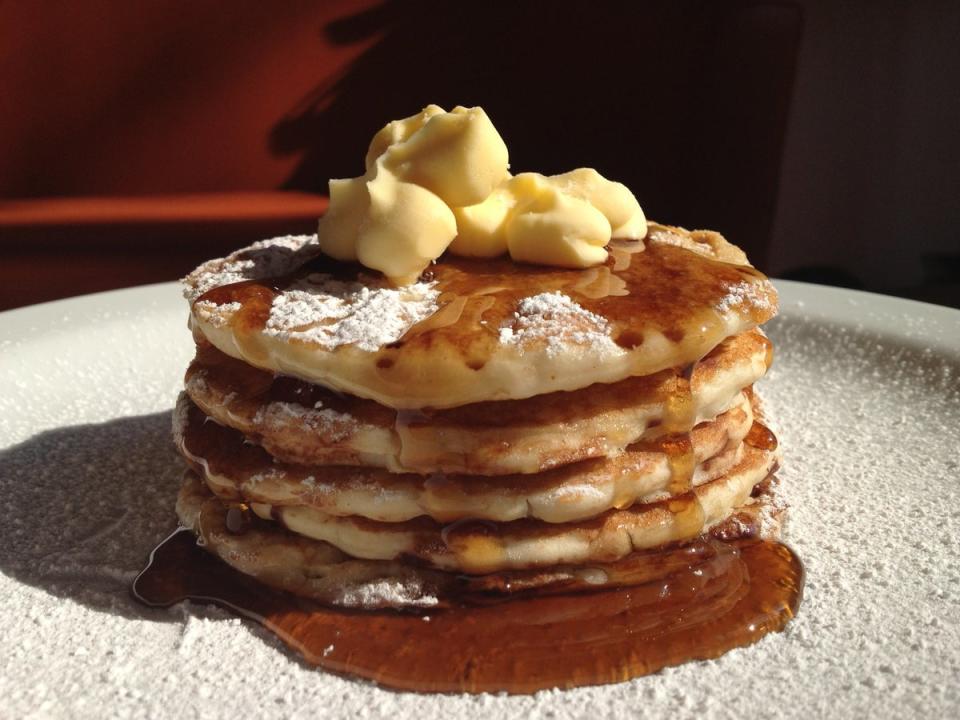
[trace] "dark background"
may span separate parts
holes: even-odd
[[[388,120],[412,114],[428,102],[484,106],[510,148],[512,171],[560,172],[588,164],[633,189],[649,218],[673,224],[718,229],[747,251],[755,265],[773,275],[862,288],[960,306],[960,49],[960,4],[951,2],[706,2],[454,2],[347,0],[328,2],[98,2],[1,4],[0,12],[0,309],[100,289],[178,278],[201,260],[270,234],[313,231],[329,178],[359,175],[368,139]]]

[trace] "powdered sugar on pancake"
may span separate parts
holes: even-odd
[[[274,431],[297,425],[308,427],[325,438],[329,442],[338,442],[353,434],[361,424],[351,415],[323,407],[319,401],[313,409],[294,403],[275,401],[260,408],[254,417],[254,424]]]
[[[214,259],[204,263],[183,279],[185,298],[192,302],[211,289],[246,280],[253,280],[274,277],[289,273],[320,252],[316,235],[299,235],[295,236],[281,236],[256,242],[223,258]]]
[[[439,604],[438,598],[428,592],[422,583],[413,578],[385,578],[344,586],[337,603],[349,607],[369,608],[374,607],[433,607]]]
[[[264,333],[286,341],[291,340],[313,343],[329,350],[348,344],[369,353],[398,340],[413,326],[433,314],[438,308],[438,293],[433,282],[422,282],[402,287],[372,287],[361,282],[336,280],[325,274],[312,274],[297,282],[274,298]]]
[[[238,302],[227,303],[219,305],[211,301],[205,300],[201,300],[194,303],[193,307],[193,311],[196,317],[202,321],[208,323],[216,328],[223,328],[229,323],[235,313],[241,309],[242,305]]]
[[[704,230],[689,231],[685,229],[666,226],[659,226],[650,231],[647,237],[647,241],[659,244],[676,246],[701,255],[732,264],[750,265],[746,255],[740,248],[727,241],[721,234],[714,231]]]
[[[775,310],[770,299],[771,296],[775,297],[771,290],[771,283],[766,280],[759,282],[742,281],[728,287],[725,295],[716,306],[719,312],[726,313],[744,306],[755,308],[765,311]]]
[[[783,493],[782,484],[778,476],[774,475],[770,478],[768,489],[759,500],[760,507],[759,512],[759,537],[767,539],[779,539],[782,533],[784,520],[788,505]]]
[[[594,352],[610,356],[624,353],[610,336],[610,326],[606,319],[585,309],[565,294],[557,291],[535,295],[521,300],[512,320],[503,324],[498,332],[501,344],[517,346],[520,350],[545,344],[548,355],[555,356],[570,349],[570,345],[587,346]]]

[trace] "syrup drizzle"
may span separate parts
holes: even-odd
[[[665,454],[670,472],[670,482],[666,489],[672,497],[683,495],[692,489],[694,472],[697,464],[692,441],[692,433],[696,418],[696,408],[690,383],[697,363],[693,363],[675,376],[671,390],[665,395],[663,414],[657,429],[660,434],[656,439],[636,444],[652,452],[661,452]],[[684,514],[693,514],[691,510],[684,510]]]
[[[169,606],[187,599],[220,605],[263,624],[311,664],[328,670],[360,676],[392,688],[434,692],[495,692],[528,693],[543,689],[619,682],[694,659],[712,658],[780,629],[796,614],[802,595],[803,569],[798,559],[784,544],[746,539],[727,543],[711,540],[651,553],[638,553],[635,561],[624,561],[607,570],[584,569],[581,591],[520,592],[506,601],[503,594],[465,591],[451,607],[423,613],[345,610],[328,607],[264,586],[199,548],[192,533],[181,528],[153,551],[148,567],[135,579],[132,592],[138,600],[152,606]],[[616,581],[622,586],[589,591],[590,584],[597,581]]]
[[[672,344],[681,358],[715,346],[729,331],[721,307],[733,287],[763,282],[763,275],[751,268],[727,264],[677,247],[652,243],[616,241],[606,264],[578,271],[523,264],[500,258],[482,260],[445,256],[429,271],[439,293],[438,310],[407,331],[401,339],[378,350],[378,367],[385,380],[402,376],[405,363],[416,363],[418,353],[449,351],[460,355],[469,368],[481,369],[497,350],[499,326],[511,323],[519,302],[530,295],[532,287],[542,293],[560,291],[572,296],[584,309],[609,321],[614,342],[628,350],[643,345],[647,331],[658,332]],[[239,302],[241,308],[228,320],[237,344],[243,347],[248,359],[257,357],[258,345],[250,339],[265,327],[275,295],[307,274],[320,273],[349,280],[370,276],[370,272],[355,264],[341,263],[319,255],[289,276],[261,281],[245,281],[213,288],[197,299],[220,305]],[[731,309],[755,323],[766,321],[774,309],[764,301],[754,299],[738,304]]]

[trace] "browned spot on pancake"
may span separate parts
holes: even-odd
[[[643,343],[644,339],[642,331],[624,330],[619,333],[615,339],[615,342],[621,347],[628,349],[632,349],[638,347]]]

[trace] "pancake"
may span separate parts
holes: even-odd
[[[565,523],[549,523],[531,518],[502,523],[468,520],[446,525],[424,516],[401,522],[380,522],[357,516],[335,516],[305,505],[277,506],[255,503],[249,507],[262,518],[276,520],[295,533],[329,543],[355,558],[386,560],[410,559],[437,569],[478,574],[513,569],[617,560],[638,549],[650,549],[669,543],[690,540],[724,520],[749,497],[752,489],[772,472],[777,462],[777,451],[745,446],[741,461],[726,474],[671,500],[608,511],[588,520]],[[208,485],[215,494],[219,488]]]
[[[300,536],[272,522],[249,517],[240,528],[227,529],[228,506],[217,500],[194,474],[187,471],[175,508],[182,525],[196,533],[204,548],[238,570],[267,585],[331,605],[368,608],[438,607],[448,605],[452,596],[458,600],[471,591],[487,601],[533,590],[566,592],[627,584],[654,578],[637,578],[636,566],[645,554],[640,551],[617,563],[595,563],[585,566],[560,566],[477,575],[452,574],[404,562],[355,559],[327,543]],[[750,537],[779,538],[784,511],[774,475],[756,486],[754,495],[733,511],[729,519],[714,526],[710,533],[725,540]]]
[[[503,522],[529,517],[556,524],[587,519],[612,509],[661,500],[677,492],[718,479],[742,459],[742,443],[754,420],[750,403],[743,393],[731,409],[714,420],[699,424],[690,435],[689,445],[672,437],[633,445],[615,456],[570,464],[533,475],[480,476],[392,474],[380,469],[295,465],[276,461],[265,449],[244,441],[243,435],[209,420],[184,394],[178,402],[174,435],[181,452],[219,497],[231,501],[279,506],[303,505],[336,517],[355,515],[386,523],[403,522],[423,515],[444,523],[469,518]]]
[[[722,340],[766,322],[776,311],[776,293],[770,281],[747,264],[744,254],[715,233],[652,225],[645,241],[615,242],[605,265],[579,271],[520,264],[506,259],[476,260],[444,256],[415,284],[394,289],[380,275],[317,255],[314,238],[281,238],[259,246],[253,260],[249,249],[203,266],[186,278],[192,328],[221,351],[261,369],[282,373],[398,409],[448,408],[488,401],[515,399],[615,382],[689,364],[702,358]]]
[[[763,376],[771,360],[770,342],[757,329],[724,340],[692,368],[666,370],[651,376],[634,377],[611,384],[598,384],[576,391],[552,393],[522,400],[490,402],[434,411],[397,411],[370,400],[347,396],[311,383],[261,370],[230,357],[202,340],[186,374],[185,389],[196,404],[219,423],[237,429],[280,461],[309,465],[329,464],[380,467],[396,472],[494,475],[537,472],[568,463],[620,453],[629,444],[667,432],[686,430],[727,410],[742,390]],[[690,406],[679,406],[689,374]]]
[[[274,523],[258,521],[246,523],[241,533],[228,527],[228,507],[215,498],[195,475],[188,471],[178,496],[176,510],[181,525],[196,533],[201,544],[234,568],[268,585],[326,603],[367,609],[379,607],[432,607],[438,604],[437,593],[452,582],[452,575],[399,562],[368,561],[352,558],[328,543],[318,542],[288,531]]]

